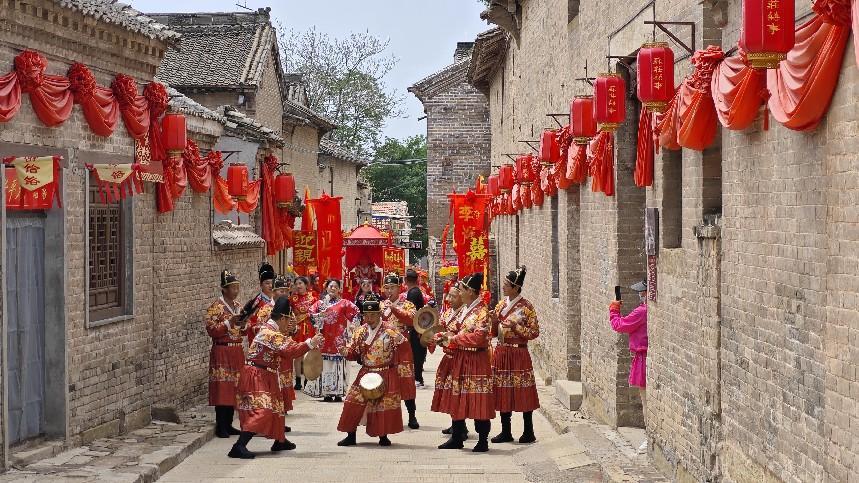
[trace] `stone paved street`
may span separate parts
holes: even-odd
[[[417,391],[418,417],[422,427],[418,430],[407,430],[391,437],[394,444],[388,448],[378,447],[376,438],[369,438],[359,429],[357,447],[341,448],[335,444],[344,435],[335,431],[342,404],[322,403],[300,394],[296,409],[286,420],[294,431],[287,436],[299,447],[294,451],[276,455],[268,452],[271,440],[253,439],[248,449],[260,453],[255,460],[245,461],[226,458],[233,440],[213,439],[159,481],[176,482],[283,481],[297,479],[309,482],[407,482],[439,481],[452,482],[516,482],[527,481],[523,473],[525,469],[514,456],[529,447],[516,444],[492,445],[489,454],[473,454],[470,450],[476,439],[475,432],[462,451],[442,451],[435,448],[447,438],[439,432],[450,423],[446,416],[429,411],[432,387]],[[534,414],[535,432],[542,441],[552,439],[557,435],[543,416]],[[425,379],[432,382],[439,357],[437,353],[427,361]],[[514,435],[518,438],[522,431],[521,418],[514,418]],[[493,435],[500,427],[497,418],[493,423]],[[353,366],[350,370],[353,377],[358,371]]]

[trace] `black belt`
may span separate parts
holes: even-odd
[[[461,347],[457,347],[457,350],[461,350],[471,352],[480,352],[488,350],[485,348],[481,348]]]
[[[242,346],[241,342],[236,343],[230,342],[214,342],[214,345],[218,346],[222,346],[233,347]]]
[[[505,343],[498,343],[498,346],[503,347],[525,348],[529,345],[525,344],[521,344]]]
[[[266,370],[270,372],[274,373],[278,372],[276,370],[268,366],[267,366],[253,362],[247,362],[247,365],[255,367]]]

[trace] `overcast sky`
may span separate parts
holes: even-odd
[[[411,84],[452,63],[455,46],[458,41],[473,41],[477,34],[489,28],[478,16],[484,5],[476,0],[376,0],[366,1],[344,0],[237,0],[251,9],[271,6],[273,19],[278,20],[287,28],[302,31],[314,26],[319,30],[333,36],[344,36],[351,32],[365,31],[384,39],[390,39],[390,50],[400,61],[389,75],[387,83],[404,97],[405,118],[390,119],[384,135],[400,138],[416,134],[425,134],[425,121],[417,121],[424,114],[420,102],[406,90]],[[180,2],[164,0],[123,0],[140,11],[161,13],[179,11],[184,12],[241,11],[235,0],[184,0]]]

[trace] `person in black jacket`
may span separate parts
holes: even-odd
[[[424,387],[423,372],[423,368],[427,353],[427,349],[420,342],[420,336],[413,327],[409,329],[409,338],[414,358],[414,370],[415,383],[417,387]],[[414,269],[407,269],[405,277],[405,283],[407,290],[406,299],[413,304],[418,311],[425,306],[423,293],[418,285],[419,275]]]

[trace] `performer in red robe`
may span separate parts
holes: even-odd
[[[239,281],[231,272],[224,270],[221,274],[221,286],[222,296],[210,305],[206,314],[206,331],[212,339],[209,366],[209,405],[215,407],[216,419],[215,435],[220,438],[227,438],[231,435],[236,435],[240,432],[232,427],[236,398],[236,390],[240,371],[244,363],[244,354],[242,346],[242,336],[245,329],[245,323],[240,317],[241,305],[236,301],[240,288]]]
[[[382,321],[390,326],[398,329],[405,338],[409,340],[409,328],[413,326],[416,309],[413,303],[407,300],[405,294],[401,294],[402,278],[395,274],[390,274],[385,277],[384,288],[386,298],[382,303]],[[419,429],[419,424],[416,418],[416,383],[414,377],[414,357],[410,343],[400,347],[401,352],[399,359],[398,372],[401,379],[400,388],[400,393],[409,414],[408,427],[412,429]]]
[[[437,343],[454,350],[454,357],[451,363],[449,377],[451,390],[441,409],[452,417],[453,423],[450,439],[438,448],[443,449],[461,449],[463,445],[462,435],[465,431],[465,419],[475,419],[475,428],[479,435],[479,441],[473,449],[474,452],[488,452],[488,435],[491,428],[490,420],[495,417],[495,408],[492,373],[488,349],[490,345],[490,322],[487,308],[482,300],[483,274],[479,272],[465,277],[459,284],[460,293],[464,305],[457,319],[459,332],[445,332],[437,335]]]
[[[285,356],[280,359],[280,363],[278,369],[278,381],[284,403],[284,416],[293,409],[293,402],[296,398],[293,382],[293,358]],[[277,300],[289,297],[292,280],[285,276],[281,275],[274,280],[273,291],[274,301],[270,306],[272,307]],[[284,432],[291,432],[291,428],[285,425]],[[291,338],[294,334],[294,330],[293,333],[285,334]],[[271,308],[268,312],[270,315]]]
[[[309,291],[310,283],[306,277],[298,277],[293,284],[293,292],[290,296],[289,300],[297,321],[296,335],[294,337],[295,341],[300,342],[304,342],[317,334],[310,318],[310,310],[318,299]],[[302,390],[301,375],[303,374],[302,367],[303,359],[297,358],[294,362],[294,367],[295,381],[294,390]]]
[[[321,351],[323,362],[322,373],[318,379],[306,382],[303,392],[308,395],[316,398],[323,397],[325,402],[342,402],[342,397],[346,395],[348,383],[348,366],[341,352],[351,338],[351,333],[359,323],[359,311],[356,305],[340,296],[342,289],[340,280],[332,280],[326,282],[325,287],[326,295],[312,306],[310,312],[315,327],[319,328],[324,337],[324,341]]]
[[[532,362],[527,343],[539,336],[539,325],[533,305],[520,294],[527,274],[524,266],[507,274],[503,286],[504,299],[500,301],[491,315],[493,334],[499,338],[493,355],[492,364],[494,381],[495,409],[501,413],[502,432],[490,440],[494,443],[512,442],[511,423],[512,412],[523,412],[524,431],[518,443],[532,443],[536,441],[532,421],[533,411],[540,407]]]
[[[337,446],[352,446],[356,444],[357,427],[365,421],[367,434],[372,437],[379,437],[379,444],[388,447],[391,443],[387,435],[400,433],[403,429],[399,387],[402,380],[397,371],[402,346],[409,346],[408,341],[398,330],[381,321],[379,302],[371,298],[362,304],[364,323],[353,334],[350,342],[343,352],[347,360],[358,361],[362,366],[346,397],[337,430],[348,434],[345,438],[339,442]],[[364,398],[360,389],[361,378],[370,371],[382,375],[385,386],[384,394],[379,400],[369,401]]]
[[[237,395],[237,405],[241,426],[241,433],[238,440],[227,455],[232,458],[251,459],[256,455],[247,450],[247,445],[253,436],[262,435],[275,441],[271,448],[274,452],[294,449],[295,445],[286,439],[284,431],[284,405],[278,381],[277,372],[281,357],[299,357],[309,350],[320,346],[322,342],[322,335],[316,336],[306,342],[298,343],[285,335],[293,330],[294,324],[288,299],[282,298],[276,302],[269,321],[260,325],[257,334],[249,349],[246,359],[246,364],[242,369],[240,374]]]
[[[258,326],[266,322],[273,306],[273,282],[275,278],[275,272],[272,266],[267,263],[263,263],[258,270],[260,285],[260,292],[251,300],[246,303],[243,310],[252,313],[248,321],[246,333],[248,345],[252,342],[258,330]]]
[[[447,412],[443,409],[450,401],[450,395],[453,389],[450,374],[451,366],[456,351],[450,347],[443,347],[444,355],[436,370],[435,386],[431,408],[432,412]],[[442,313],[438,324],[444,332],[459,333],[459,315],[463,306],[459,290],[455,285],[448,289],[444,302],[449,305],[449,309]],[[450,427],[442,430],[442,434],[449,435],[453,428],[453,423]],[[436,344],[432,341],[428,349],[433,352]],[[462,436],[463,441],[468,439],[467,429]]]

